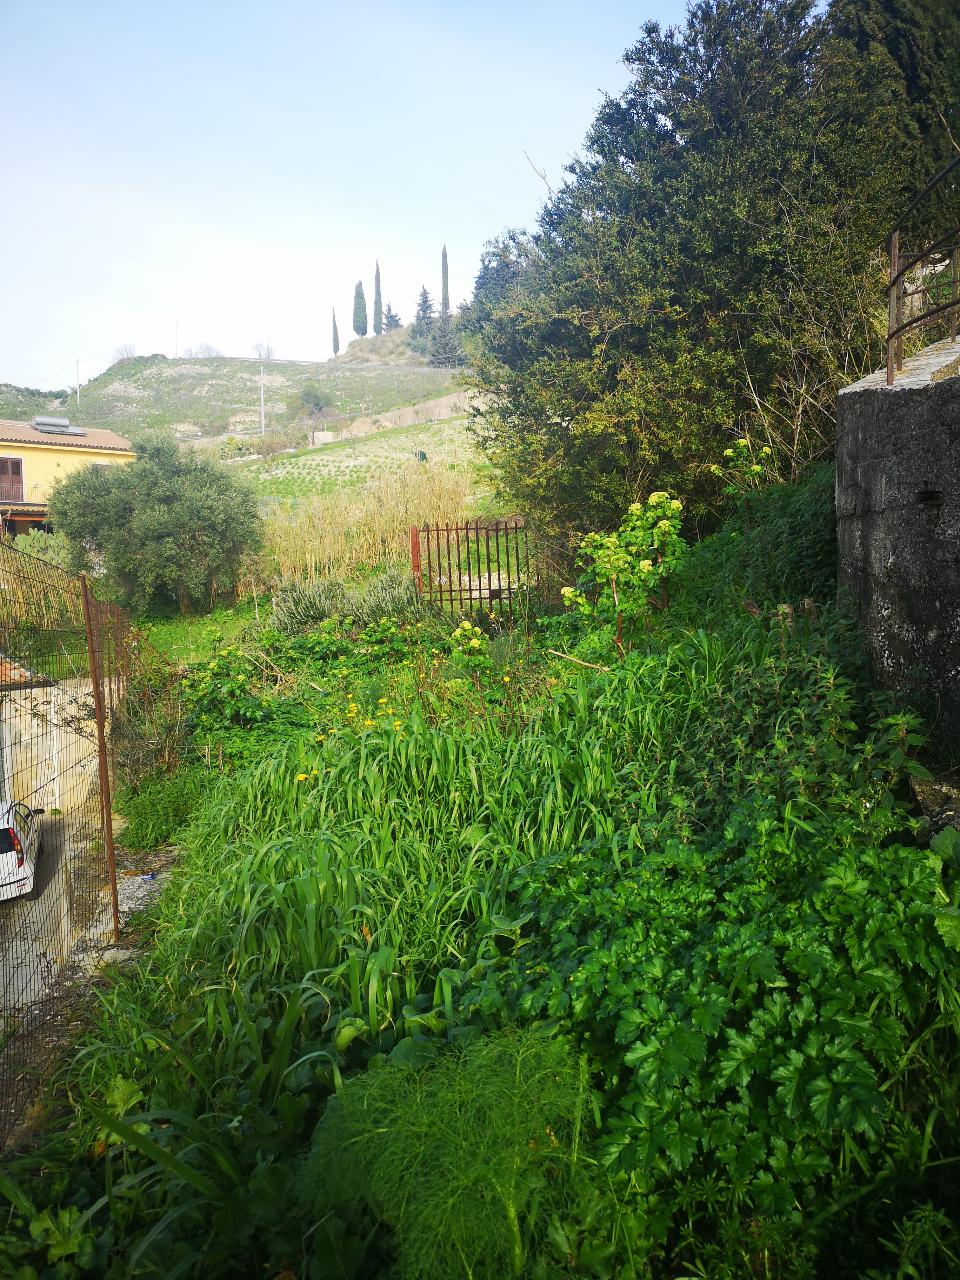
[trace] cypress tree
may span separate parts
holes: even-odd
[[[383,313],[381,291],[381,281],[379,263],[377,262],[375,268],[375,283],[373,313],[373,330],[376,335],[382,334],[383,330]]]
[[[442,251],[442,260],[441,264],[442,274],[441,304],[440,313],[441,317],[448,317],[450,313],[449,296],[448,261],[446,245],[444,245]]]
[[[333,309],[332,330],[332,345],[334,358],[336,357],[340,348],[338,328],[335,313],[335,309]]]
[[[423,286],[420,293],[413,329],[413,336],[418,338],[427,336],[431,330],[435,314],[434,305],[426,286]]]
[[[368,323],[365,297],[362,282],[358,281],[355,287],[353,314],[353,329],[358,337],[366,337],[368,330]]]

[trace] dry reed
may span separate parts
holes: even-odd
[[[331,575],[348,576],[363,568],[403,563],[409,559],[409,526],[429,522],[452,523],[464,518],[466,505],[475,482],[469,471],[413,462],[372,478],[366,483],[309,499],[277,504],[264,518],[265,547],[283,579]]]

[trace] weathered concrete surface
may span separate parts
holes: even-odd
[[[949,755],[960,753],[960,343],[939,343],[907,363],[891,389],[886,386],[883,370],[844,390],[839,397],[836,485],[840,592],[855,609],[880,681],[922,712],[931,724],[936,744]]]

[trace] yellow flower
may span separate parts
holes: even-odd
[[[749,441],[745,438],[738,438],[736,442],[737,445],[743,448],[749,448]]]
[[[469,645],[470,649],[480,649],[480,640],[475,638],[470,640]]]
[[[365,728],[369,728],[374,727],[375,721],[370,718],[366,718],[363,723]]]
[[[734,455],[734,450],[730,448],[723,450],[723,456],[731,459]]]
[[[402,722],[399,720],[394,720],[393,725],[394,730],[399,730],[402,726]]]
[[[668,499],[669,497],[668,493],[661,491],[657,491],[650,494],[647,500],[647,506],[654,506]]]
[[[678,512],[682,510],[682,501],[673,498],[669,504],[669,508],[673,511]]]
[[[502,679],[504,683],[510,683],[511,679],[512,678],[508,675],[503,675]]]
[[[378,699],[378,705],[384,705],[388,702],[386,697],[382,697]]]
[[[303,773],[298,773],[296,780],[300,782],[307,780],[309,774]]]
[[[668,531],[673,527],[668,519],[663,519],[657,523],[656,528],[663,531]]]
[[[317,735],[316,740],[319,744],[326,740],[325,739],[325,734]]]
[[[640,561],[638,566],[641,572],[647,573],[653,570],[653,562],[649,559],[645,559]]]

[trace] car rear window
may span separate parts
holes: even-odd
[[[14,851],[14,846],[10,829],[6,827],[0,827],[0,853],[8,853]]]

